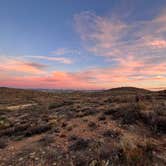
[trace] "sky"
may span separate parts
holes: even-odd
[[[20,88],[79,89],[106,89],[125,86],[131,86],[149,89],[166,89],[166,0],[0,0],[0,86]]]

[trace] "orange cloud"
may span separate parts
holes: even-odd
[[[154,47],[157,48],[166,48],[166,40],[156,40],[152,41],[148,43],[149,45]]]
[[[43,70],[46,66],[42,64],[38,63],[26,62],[27,61],[13,59],[7,58],[1,58],[0,70],[4,72],[21,73],[32,74],[30,75],[36,74],[34,75],[44,74],[44,70]]]
[[[1,63],[0,68],[0,86],[30,87],[37,88],[53,88],[76,89],[97,89],[110,88],[120,86],[134,86],[146,88],[166,87],[166,63],[165,59],[166,45],[166,40],[161,32],[166,32],[166,18],[163,14],[149,21],[137,22],[129,25],[119,20],[111,18],[98,16],[96,14],[89,12],[84,12],[75,16],[75,20],[76,26],[81,38],[85,43],[87,51],[91,52],[108,60],[114,63],[114,65],[111,63],[109,67],[103,67],[83,70],[79,72],[51,71],[45,74],[44,67],[40,64],[30,63],[20,60],[7,59]],[[48,57],[40,56],[37,58],[58,61],[64,63],[72,63],[69,59]],[[59,49],[54,52],[55,55],[61,55],[70,53],[74,53],[69,50],[63,49]],[[8,75],[8,72],[13,72],[14,76]],[[21,73],[25,77],[17,76]]]
[[[141,61],[136,61],[131,55],[125,62],[124,59],[119,59],[119,63],[116,67],[99,68],[95,68],[78,72],[69,72],[55,71],[50,73],[46,76],[37,76],[13,77],[6,78],[0,81],[0,86],[7,86],[36,88],[47,88],[68,89],[99,89],[110,88],[120,86],[135,86],[144,88],[148,88],[165,87],[166,83],[166,77],[165,73],[166,69],[166,65],[165,63],[155,66],[151,65],[147,65]]]

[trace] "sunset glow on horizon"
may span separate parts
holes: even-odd
[[[60,0],[62,1],[44,0],[28,1],[24,0],[6,1],[2,0],[0,7],[0,19],[1,23],[0,30],[0,87],[33,88],[66,89],[107,89],[116,87],[129,86],[150,89],[166,89],[166,1],[162,0],[146,0],[120,0],[116,1],[112,0],[101,0],[103,1],[93,0],[89,1],[73,0]]]

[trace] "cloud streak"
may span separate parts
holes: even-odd
[[[1,56],[0,59],[1,63],[0,64],[0,75],[3,71],[3,73],[7,73],[6,75],[10,73],[14,74],[13,75],[17,74],[34,75],[40,75],[45,73],[44,70],[47,66],[43,64],[39,63],[32,62],[23,60],[24,59],[18,59],[5,56]]]
[[[74,54],[79,55],[80,53],[78,50],[74,49],[63,48],[60,48],[56,49],[56,50],[51,52],[51,54],[58,55],[58,56],[67,55],[76,55]]]
[[[44,76],[40,75],[28,76],[23,77],[21,76],[10,77],[10,79],[3,79],[5,80],[0,79],[1,86],[5,85],[8,86],[21,87],[26,88],[24,87],[33,88],[46,88],[69,89],[104,89],[112,87],[123,86],[134,86],[141,87],[149,89],[159,87],[165,87],[166,77],[165,71],[166,67],[165,63],[155,66],[147,65],[141,62],[136,61],[131,57],[127,59],[128,64],[122,60],[120,64],[115,67],[99,68],[95,68],[77,72],[54,71]]]
[[[150,87],[154,85],[150,81],[155,80],[159,81],[155,85],[161,86],[160,85],[161,82],[166,85],[166,77],[165,73],[166,69],[166,29],[166,21],[165,12],[162,12],[156,17],[151,20],[127,23],[122,20],[108,17],[103,17],[99,16],[94,13],[90,12],[83,12],[74,16],[76,29],[78,33],[86,46],[87,50],[95,55],[101,56],[105,58],[109,61],[116,62],[116,67],[112,68],[111,67],[106,70],[98,70],[98,73],[106,73],[104,74],[98,74],[94,73],[100,81],[112,83],[117,86],[122,84],[124,81],[126,85],[127,84],[135,85],[139,86],[140,79],[145,83],[144,85],[145,87],[148,81]]]
[[[128,23],[123,20],[112,17],[103,16],[99,16],[94,13],[87,11],[88,12],[83,12],[74,16],[75,26],[78,33],[85,46],[85,48],[92,56],[96,55],[101,57],[111,63],[106,67],[100,67],[85,69],[81,71],[69,72],[67,70],[61,71],[57,69],[47,72],[46,66],[40,63],[35,63],[31,61],[27,61],[24,59],[17,59],[1,58],[0,71],[0,85],[19,87],[53,88],[74,89],[101,89],[122,86],[135,86],[149,89],[159,87],[166,87],[166,19],[164,11],[154,18],[150,20],[137,21]],[[66,64],[73,64],[72,60],[62,56],[78,54],[80,53],[76,50],[61,48],[56,50],[52,54],[58,57],[48,56],[28,56],[31,58],[51,61],[55,61]],[[16,76],[12,76],[13,73]]]
[[[25,56],[28,57],[36,59],[41,59],[51,61],[56,61],[60,63],[67,64],[72,64],[73,62],[71,59],[63,57],[59,57],[45,56]]]
[[[75,15],[74,19],[76,28],[82,40],[85,42],[87,50],[97,55],[106,57],[110,59],[119,59],[125,58],[129,56],[133,56],[137,59],[153,59],[155,63],[158,55],[162,56],[163,59],[166,58],[165,52],[166,50],[166,35],[163,33],[166,33],[166,20],[165,13],[163,13],[151,20],[145,21],[140,21],[129,23],[124,22],[123,20],[112,18],[98,16],[94,13],[90,12],[82,12],[82,13]]]

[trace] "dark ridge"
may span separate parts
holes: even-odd
[[[142,88],[130,87],[118,87],[116,88],[108,89],[108,91],[149,91],[151,90],[147,90]]]
[[[161,90],[156,92],[161,93],[165,94],[164,93],[166,94],[166,90]]]
[[[106,90],[104,91],[109,92],[133,92],[140,93],[144,93],[153,92],[151,91],[146,89],[133,87],[117,87],[119,88],[114,88]]]

